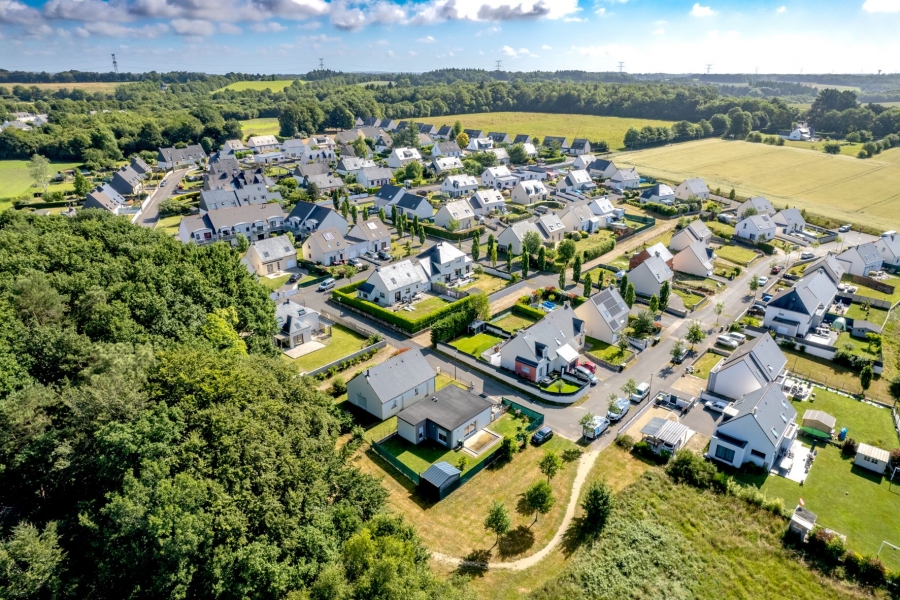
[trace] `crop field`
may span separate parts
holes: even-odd
[[[20,160],[5,160],[0,162],[0,210],[6,208],[8,203],[3,201],[4,198],[14,198],[28,193],[32,191],[40,191],[39,188],[31,188],[33,181],[28,170],[28,161]],[[54,163],[50,164],[54,174],[60,170],[68,170],[80,165],[81,163]],[[48,191],[63,191],[72,189],[72,183],[64,184],[50,184]]]
[[[669,181],[679,182],[689,177],[702,177],[710,188],[735,189],[738,195],[744,197],[763,195],[779,208],[789,205],[843,221],[896,230],[900,193],[900,151],[893,149],[866,160],[839,155],[835,156],[788,147],[708,139],[618,155],[615,162],[637,167],[640,173]]]
[[[9,83],[4,85],[11,88],[17,85],[21,85],[27,88],[36,87],[40,89],[58,90],[59,89],[80,89],[90,93],[97,92],[101,92],[110,93],[114,92],[116,87],[128,82],[67,82],[65,83]]]
[[[294,80],[276,80],[272,81],[242,81],[233,83],[221,89],[238,91],[253,90],[260,91],[268,89],[274,92],[279,92],[293,84]],[[301,81],[301,85],[305,82]]]
[[[247,120],[239,121],[242,127],[242,131],[245,139],[250,136],[263,135],[278,135],[280,128],[277,118],[258,118]]]
[[[592,141],[606,140],[612,149],[622,148],[625,132],[631,127],[640,128],[646,126],[671,126],[673,122],[668,121],[584,115],[532,113],[526,112],[498,112],[428,117],[417,119],[417,121],[431,123],[438,126],[445,124],[452,125],[456,120],[460,121],[464,128],[504,132],[510,135],[525,134],[542,137],[549,135],[566,136],[571,144],[573,138],[586,138]]]

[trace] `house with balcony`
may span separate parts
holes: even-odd
[[[421,162],[422,158],[420,152],[414,148],[394,148],[387,160],[387,165],[392,169],[398,169],[404,167],[408,164],[415,161]]]
[[[279,234],[284,232],[286,215],[278,202],[259,205],[250,205],[211,211],[201,215],[194,215],[183,218],[179,227],[179,239],[185,243],[207,244],[217,241],[226,241],[233,246],[238,244],[238,234],[244,235],[249,241],[263,240],[273,233]]]
[[[507,166],[497,166],[495,167],[489,167],[481,174],[481,181],[484,186],[499,190],[508,189],[512,189],[519,183],[519,179],[509,171]]]
[[[310,234],[304,241],[302,245],[304,258],[317,264],[328,265],[336,264],[354,258],[360,257],[367,251],[369,246],[364,240],[350,239],[335,228],[325,229],[320,228]]]
[[[474,176],[462,174],[460,175],[450,175],[441,183],[441,192],[448,195],[453,198],[456,198],[470,195],[478,189],[478,181]]]
[[[442,241],[420,253],[417,257],[419,263],[424,270],[429,280],[434,283],[448,284],[464,277],[471,275],[473,262],[471,257],[448,242]]]
[[[389,307],[401,302],[411,300],[416,293],[429,291],[431,287],[431,282],[425,268],[418,260],[406,259],[395,263],[379,266],[371,273],[365,282],[356,289],[358,298],[383,306]]]
[[[283,350],[289,350],[313,340],[313,336],[322,330],[322,326],[319,320],[319,313],[311,308],[306,307],[287,299],[276,304],[276,322],[277,332],[274,337],[276,345]]]
[[[566,302],[563,306],[547,314],[544,318],[528,328],[520,331],[501,346],[500,351],[501,356],[500,363],[501,368],[513,372],[520,377],[535,382],[554,372],[566,373],[574,369],[585,341],[585,323]]]

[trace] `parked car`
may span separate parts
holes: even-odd
[[[895,236],[897,232],[894,230],[890,230],[882,233],[881,236],[882,238],[886,238]]]
[[[770,279],[766,276],[759,276],[758,279],[758,284],[761,286],[765,285],[769,280]]]
[[[357,268],[361,268],[363,266],[361,261],[356,258],[352,258],[348,260],[348,264],[352,266]]]
[[[762,301],[766,303],[768,303],[773,297],[773,295],[767,293],[762,295]]]
[[[811,251],[803,251],[800,256],[801,260],[810,260],[814,258],[815,256],[813,252]]]
[[[773,275],[777,275],[783,270],[783,266],[777,265],[770,270],[770,274]]]
[[[851,224],[845,224],[838,228],[838,232],[845,233],[845,232],[849,232],[851,230],[852,226]]]
[[[649,395],[650,391],[650,385],[646,382],[641,382],[637,387],[637,391],[630,396],[630,401],[639,403],[644,400]]]
[[[618,398],[615,402],[615,406],[619,409],[619,413],[609,409],[606,418],[611,422],[616,422],[622,419],[626,415],[629,410],[631,405],[630,401],[624,398]]]
[[[596,367],[597,366],[592,363],[588,362],[583,362],[578,366],[580,366],[586,369],[592,373],[596,373]]]
[[[297,283],[295,282],[299,281],[303,274],[299,273],[294,273],[289,277],[288,282],[290,284]]]
[[[599,380],[588,370],[582,366],[578,366],[572,371],[575,377],[583,381],[590,383],[590,385],[596,385]]]
[[[326,291],[335,287],[336,283],[335,279],[329,278],[320,283],[316,291],[322,292]]]
[[[538,383],[543,386],[548,386],[553,383],[553,378],[549,376],[546,376],[541,379]]]
[[[391,255],[388,253],[382,250],[383,251],[379,251],[377,255],[379,259],[389,261],[391,260]]]
[[[536,445],[540,445],[544,443],[552,438],[554,434],[553,430],[549,426],[544,426],[539,429],[532,435],[531,442]]]
[[[681,364],[686,357],[688,352],[687,349],[683,349],[681,353],[679,355],[675,356],[672,357],[671,362],[675,364]]]
[[[715,401],[707,402],[706,407],[711,410],[717,412],[722,412],[731,404],[723,400],[717,400]]]
[[[729,332],[727,335],[741,344],[745,343],[747,339],[745,335],[741,333],[737,332]]]
[[[608,429],[610,425],[610,421],[604,417],[595,416],[591,422],[583,426],[583,436],[588,439],[596,439]]]
[[[376,258],[376,254],[375,253],[371,251],[368,251],[364,253],[364,256],[371,259],[375,259]]]
[[[728,335],[719,335],[716,339],[717,344],[731,348],[736,348],[740,345],[738,341]]]

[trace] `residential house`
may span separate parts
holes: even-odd
[[[653,453],[660,455],[665,452],[671,455],[686,445],[694,433],[691,429],[684,424],[661,417],[652,417],[640,431],[642,443],[646,444]]]
[[[590,207],[586,204],[580,204],[576,205],[570,205],[560,212],[559,217],[560,221],[564,224],[567,231],[577,231],[591,233],[605,227],[606,221],[593,213]]]
[[[285,226],[301,235],[320,230],[336,229],[341,235],[346,235],[349,229],[349,224],[340,213],[331,208],[318,203],[299,201],[293,208],[287,218]]]
[[[287,159],[287,157],[284,152],[276,151],[267,152],[258,154],[253,154],[249,159],[255,164],[275,164],[283,161]]]
[[[432,146],[434,143],[434,139],[430,135],[422,133],[418,133],[417,136],[418,143],[420,147]]]
[[[511,194],[511,201],[516,204],[529,205],[541,201],[547,200],[549,196],[548,190],[542,181],[538,180],[524,180],[517,183],[513,188]]]
[[[806,225],[806,223],[800,211],[796,209],[784,209],[776,214],[773,218],[775,225],[782,230],[783,234],[793,234],[802,233]]]
[[[531,221],[525,220],[512,224],[502,231],[497,237],[498,250],[501,252],[510,252],[515,255],[521,255],[523,252],[523,241],[526,234],[532,231],[538,234],[543,241],[544,236],[535,223]]]
[[[720,462],[739,468],[749,462],[757,465],[768,471],[775,466],[778,459],[789,450],[797,434],[796,411],[776,383],[769,383],[764,387],[744,395],[735,401],[726,415],[726,419],[719,423],[709,445],[708,456]]]
[[[432,164],[433,169],[436,174],[444,173],[450,171],[461,171],[464,167],[462,162],[459,157],[437,157],[433,159]]]
[[[735,226],[735,235],[753,242],[764,242],[774,238],[776,231],[776,227],[773,219],[767,215],[753,215],[742,220]]]
[[[262,135],[258,136],[252,136],[248,139],[247,144],[247,148],[258,154],[271,151],[279,150],[282,145],[274,135]]]
[[[143,176],[135,171],[130,165],[126,165],[115,171],[109,185],[118,192],[121,196],[132,196],[140,193],[143,189]]]
[[[652,202],[667,205],[672,205],[675,201],[675,192],[671,187],[665,184],[656,184],[642,191],[640,198],[641,204]]]
[[[374,138],[375,143],[374,148],[377,153],[382,153],[388,150],[392,147],[393,143],[392,137],[387,134],[383,134]]]
[[[739,206],[736,212],[738,218],[742,219],[748,210],[755,211],[755,214],[762,215],[766,215],[773,217],[777,212],[769,201],[764,197],[759,196],[750,198]]]
[[[547,314],[544,318],[525,330],[519,331],[516,335],[505,342],[500,349],[501,359],[501,368],[511,371],[520,377],[535,382],[554,372],[567,372],[574,368],[585,340],[585,323],[566,302],[563,306]]]
[[[349,239],[336,228],[323,229],[319,228],[308,236],[302,244],[304,258],[318,264],[329,265],[340,263],[347,260],[361,256],[367,251],[368,244],[361,240]]]
[[[133,156],[130,162],[130,165],[133,170],[143,177],[147,177],[145,176],[153,170],[143,159],[138,156]]]
[[[789,131],[782,131],[778,133],[780,137],[793,141],[812,141],[815,135],[814,130],[805,123],[798,123]]]
[[[536,165],[529,165],[516,167],[514,174],[519,181],[534,181],[532,180],[544,181],[550,178],[551,172],[555,176],[556,172],[551,168],[543,167]]]
[[[436,134],[439,128],[432,124],[420,123],[418,126],[418,133],[428,135],[430,136]]]
[[[256,241],[251,244],[244,258],[245,261],[257,275],[264,276],[288,270],[297,266],[297,253],[291,240],[285,234]]]
[[[489,132],[487,135],[493,142],[495,145],[500,144],[510,144],[511,140],[510,136],[506,133],[498,132]]]
[[[388,307],[400,302],[411,299],[416,293],[429,291],[431,287],[431,282],[425,268],[416,260],[406,259],[395,263],[376,267],[364,284],[357,288],[358,297],[373,303]]]
[[[542,147],[549,149],[555,147],[559,149],[561,153],[565,154],[568,153],[569,147],[568,141],[566,137],[552,136],[546,136],[543,140]]]
[[[625,208],[615,208],[607,196],[592,198],[586,205],[591,211],[595,215],[600,218],[600,223],[602,227],[608,227],[614,222],[622,220],[625,214]]]
[[[803,272],[803,276],[809,276],[818,271],[823,271],[836,286],[840,284],[845,271],[843,264],[839,261],[834,254],[829,253],[825,256],[813,262],[807,264]]]
[[[895,267],[900,267],[900,235],[896,234],[880,238],[874,242],[876,248],[883,261],[883,264]]]
[[[434,157],[456,157],[458,158],[462,156],[462,151],[455,140],[450,140],[448,141],[443,141],[435,143],[432,149],[431,155]]]
[[[433,218],[434,213],[434,209],[427,199],[418,195],[406,193],[402,196],[396,204],[398,211],[406,214],[408,218],[412,219],[417,215],[420,220]]]
[[[564,238],[566,227],[559,218],[558,216],[552,213],[548,213],[538,217],[535,222],[544,240],[544,244],[552,245],[562,241]]]
[[[792,286],[777,294],[766,304],[764,326],[782,335],[803,337],[820,326],[833,301],[837,291],[836,285],[826,273],[820,269],[810,275],[806,275]]]
[[[469,143],[466,149],[473,152],[486,152],[494,147],[493,141],[489,138],[485,137],[477,137],[475,138],[470,138]]]
[[[645,260],[639,265],[628,272],[629,283],[633,284],[635,289],[636,294],[646,297],[650,297],[654,295],[658,296],[663,282],[667,281],[671,283],[673,276],[673,272],[663,259],[657,256],[651,256]]]
[[[372,218],[355,224],[346,235],[349,240],[365,242],[365,252],[389,251],[391,246],[391,235],[386,225],[377,218]]]
[[[557,186],[558,189],[567,192],[583,192],[595,189],[597,186],[592,180],[587,171],[583,170],[571,170]]]
[[[648,247],[640,252],[636,252],[631,256],[629,264],[629,270],[634,269],[650,257],[657,257],[663,260],[670,269],[674,269],[674,256],[663,243],[659,242]]]
[[[505,148],[493,148],[486,151],[492,154],[496,157],[496,161],[497,165],[509,166],[510,162],[510,158],[508,152]]]
[[[499,190],[506,189],[512,189],[519,183],[519,179],[510,172],[507,166],[497,166],[493,167],[489,167],[482,173],[481,177],[482,185]]]
[[[712,237],[712,233],[706,225],[698,219],[691,222],[690,224],[674,234],[671,239],[669,245],[669,249],[677,253],[694,244],[700,242],[704,247],[708,245]]]
[[[390,184],[394,176],[393,172],[389,169],[385,167],[366,167],[357,173],[357,183],[366,188],[382,188],[389,187],[394,188]],[[402,192],[401,187],[396,189]]]
[[[456,229],[467,230],[475,225],[475,214],[472,207],[466,199],[459,199],[459,200],[447,202],[434,214],[434,221],[435,225],[449,229],[450,221],[456,221]]]
[[[371,168],[376,168],[376,163],[372,160],[356,157],[346,157],[342,156],[337,165],[336,172],[341,175],[356,175],[364,169]]]
[[[416,403],[397,414],[397,431],[399,436],[408,442],[415,445],[429,440],[448,448],[455,448],[477,434],[491,423],[493,403],[477,395],[461,389],[453,385],[448,385],[434,393],[431,397]]]
[[[712,250],[703,243],[698,241],[684,248],[676,254],[673,259],[674,271],[693,275],[701,277],[710,277],[713,273],[714,268],[713,263],[715,256]]]
[[[390,206],[396,204],[405,193],[404,188],[390,184],[382,183],[380,190],[374,195],[374,203],[376,208],[385,208],[389,211]]]
[[[22,131],[31,131],[33,128],[26,123],[16,120],[12,121],[6,120],[0,126],[0,131],[8,129],[16,129]]]
[[[100,209],[118,215],[125,211],[127,207],[127,200],[108,184],[104,185],[93,190],[88,194],[82,206],[82,209]]]
[[[443,141],[451,139],[450,138],[453,130],[452,126],[448,125],[442,125],[438,130],[433,136],[435,140]]]
[[[333,153],[337,146],[337,143],[330,137],[326,135],[313,135],[308,138],[307,143],[308,146],[313,149],[329,150]]]
[[[326,195],[330,194],[332,191],[341,189],[344,184],[340,178],[330,173],[307,176],[300,182],[301,187],[308,188],[311,184],[315,185],[319,192]]]
[[[321,331],[322,327],[319,320],[319,312],[287,299],[276,304],[276,318],[277,332],[275,336],[276,345],[283,349],[291,349],[314,340],[313,336]]]
[[[710,370],[707,386],[708,392],[733,401],[760,390],[771,384],[779,382],[788,360],[772,337],[764,334],[746,342],[729,356],[722,359]]]
[[[303,162],[309,149],[308,148],[304,140],[299,138],[292,138],[284,141],[284,142],[281,146],[284,156],[289,159],[298,160]]]
[[[604,159],[594,159],[586,168],[592,178],[605,179],[611,178],[618,170],[618,169],[612,161]]]
[[[483,130],[471,129],[464,129],[463,132],[466,133],[470,140],[476,138],[487,138],[487,134]]]
[[[298,183],[302,183],[305,178],[316,175],[322,175],[331,173],[331,167],[326,163],[322,162],[316,163],[309,163],[299,164],[294,170],[294,175],[298,182]]]
[[[693,197],[703,200],[709,199],[710,192],[702,178],[691,178],[685,180],[675,188],[675,194],[676,198],[683,201],[687,201]]]
[[[635,168],[630,168],[626,169],[617,169],[610,177],[609,182],[616,190],[633,189],[639,187],[640,183],[640,176]]]
[[[846,250],[837,256],[837,260],[841,262],[847,274],[854,275],[868,276],[871,271],[880,271],[883,267],[884,260],[874,243],[865,243]]]
[[[378,126],[388,132],[393,131],[398,128],[398,123],[391,119],[382,119]]]
[[[534,158],[538,156],[538,151],[534,145],[534,144],[530,143],[523,143],[522,146],[525,153],[528,158]]]
[[[478,181],[474,176],[468,175],[450,175],[442,182],[441,189],[442,193],[447,194],[451,197],[456,198],[468,195],[478,189]]]
[[[417,149],[411,148],[394,148],[391,153],[387,161],[388,166],[393,169],[404,167],[411,162],[416,161],[421,161],[421,155]]]
[[[506,204],[505,200],[500,192],[496,190],[481,190],[475,192],[469,199],[469,203],[472,207],[476,215],[487,215],[494,211],[501,213],[506,212]]]
[[[514,138],[512,143],[515,144],[521,143],[524,144],[528,144],[532,143],[532,136],[525,134],[517,134]]]
[[[339,132],[333,137],[334,141],[339,147],[343,145],[348,145],[364,134],[358,128],[354,128],[344,131]]]
[[[575,138],[569,148],[567,152],[571,155],[580,156],[580,155],[589,154],[591,151],[591,146],[590,142],[586,139],[582,138]]]
[[[575,315],[584,322],[586,335],[612,345],[616,344],[619,338],[619,334],[628,326],[629,309],[618,291],[613,285],[591,296],[589,300],[575,309]]]
[[[262,240],[274,233],[283,233],[286,215],[279,203],[267,203],[259,205],[249,205],[210,211],[201,215],[188,216],[182,219],[179,229],[179,239],[185,243],[191,242],[201,244],[211,243],[217,241],[225,241],[234,246],[238,243],[238,234],[244,235],[250,241]]]
[[[259,205],[271,202],[280,202],[282,198],[280,192],[269,192],[263,184],[255,184],[236,189],[206,190],[201,190],[200,194],[199,207],[201,214],[211,211],[253,205]]]
[[[342,158],[357,157],[356,152],[354,148],[348,145],[339,145],[337,151],[338,155]],[[370,149],[366,153],[366,158],[370,158],[374,155]]]
[[[419,263],[432,283],[439,283],[446,284],[471,275],[473,262],[471,257],[454,246],[449,242],[442,241],[420,253],[417,257]]]
[[[413,348],[395,356],[384,362],[359,373],[347,383],[347,400],[380,420],[384,420],[436,393],[436,374],[418,349]]]
[[[157,165],[160,169],[166,170],[184,166],[191,166],[199,164],[207,158],[206,154],[201,145],[192,145],[182,148],[160,148],[158,152]]]
[[[597,158],[594,154],[584,153],[577,156],[573,163],[573,169],[586,170]]]

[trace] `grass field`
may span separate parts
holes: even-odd
[[[629,350],[622,351],[618,346],[612,345],[586,335],[586,344],[585,349],[601,359],[614,364],[620,364],[629,360],[633,356],[633,352]]]
[[[900,206],[900,149],[887,150],[875,158],[864,160],[839,155],[835,156],[788,147],[708,139],[625,154],[616,157],[616,162],[637,167],[640,173],[669,181],[679,182],[689,177],[702,177],[710,188],[735,189],[740,197],[764,195],[778,208],[789,205],[843,221],[888,229],[896,229],[897,211]]]
[[[268,89],[274,92],[278,92],[282,91],[287,87],[291,86],[294,80],[276,80],[272,81],[242,81],[233,83],[221,89],[238,91],[253,90],[260,91]],[[300,83],[303,84],[302,80]]]
[[[507,285],[508,281],[501,278],[485,273],[474,275],[474,281],[471,283],[460,287],[461,290],[470,290],[476,288],[489,295],[501,289]]]
[[[719,258],[739,265],[743,267],[747,266],[748,263],[758,255],[751,250],[742,247],[734,246],[721,246],[723,247],[716,248],[714,252]]]
[[[169,235],[173,236],[178,234],[181,221],[183,217],[179,215],[162,218],[160,218],[155,227],[158,230],[160,230]]]
[[[685,291],[676,288],[672,288],[672,292],[676,295],[681,298],[686,309],[692,310],[694,306],[703,300],[703,296]]]
[[[70,89],[80,89],[90,93],[96,92],[113,93],[116,87],[128,82],[71,82],[67,83],[27,83],[18,84],[14,83],[4,84],[11,89],[16,85],[21,85],[27,88],[35,87],[46,90]]]
[[[478,358],[482,352],[495,345],[503,342],[502,338],[486,333],[480,333],[473,336],[462,337],[450,343],[450,345],[462,352]]]
[[[302,372],[308,372],[342,358],[363,348],[364,337],[338,324],[333,324],[332,329],[332,338],[325,347],[295,359],[291,359],[282,354],[283,358],[294,365]]]
[[[830,361],[786,348],[781,348],[787,358],[786,368],[794,375],[820,383],[833,388],[856,394],[862,392],[859,380],[859,374],[851,369]],[[884,402],[894,403],[888,391],[890,372],[887,377],[875,377],[866,393],[866,397],[878,399]]]
[[[538,321],[529,317],[523,316],[510,312],[500,318],[492,321],[492,324],[511,332],[529,327]]]
[[[900,440],[893,426],[890,409],[863,402],[818,387],[814,388],[815,396],[813,402],[792,401],[792,403],[798,414],[798,422],[806,410],[821,410],[836,418],[835,432],[845,427],[849,429],[849,436],[859,442],[876,446],[888,450],[900,447]]]
[[[888,294],[863,285],[859,285],[853,282],[852,277],[848,275],[843,275],[842,282],[858,285],[858,289],[856,295],[879,300],[885,300],[894,304],[900,301],[900,277],[890,275],[882,282],[895,287],[893,294]]]
[[[820,142],[808,142],[785,140],[785,146],[819,152],[824,152],[824,141]],[[859,152],[863,147],[862,143],[841,142],[841,155],[856,157]]]
[[[418,121],[441,125],[453,125],[456,120],[460,121],[464,128],[504,132],[513,136],[517,134],[528,134],[542,138],[549,135],[566,136],[571,144],[573,138],[586,138],[592,141],[607,141],[612,149],[622,148],[625,132],[632,127],[640,128],[647,125],[654,126],[671,126],[673,122],[656,120],[627,118],[517,112],[498,112],[418,118]]]
[[[708,379],[710,370],[718,364],[724,357],[718,354],[711,352],[706,352],[698,361],[694,363],[694,371],[693,375],[701,379]]]
[[[28,161],[22,160],[2,160],[0,164],[0,198],[12,198],[26,194],[32,191],[39,191],[39,188],[31,188],[33,181],[28,170]],[[55,162],[50,165],[53,173],[74,168],[82,163],[71,163]],[[72,189],[72,183],[51,185],[48,191],[60,191]],[[9,205],[0,200],[0,211]]]
[[[278,135],[280,128],[277,118],[260,118],[240,121],[242,127],[242,131],[245,139],[250,136],[263,135]]]

